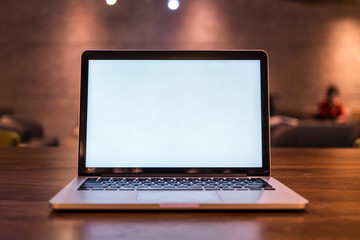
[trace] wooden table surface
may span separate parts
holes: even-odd
[[[189,211],[155,212],[144,211],[120,212],[53,212],[48,205],[48,200],[77,174],[76,149],[68,148],[2,148],[0,154],[0,240],[59,239],[137,239],[204,239],[208,240],[245,239],[360,239],[360,149],[273,149],[272,158],[272,175],[308,199],[310,203],[307,211],[215,211],[193,212]]]

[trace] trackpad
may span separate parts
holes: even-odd
[[[216,192],[196,191],[189,192],[187,191],[148,191],[140,192],[139,190],[137,197],[137,202],[144,203],[218,203],[222,201]]]

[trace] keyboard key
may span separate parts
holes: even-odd
[[[135,187],[122,187],[120,188],[118,189],[120,190],[135,190]]]

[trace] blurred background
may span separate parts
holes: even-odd
[[[359,135],[357,126],[360,121],[360,0],[178,0],[179,7],[172,11],[168,5],[168,0],[119,0],[113,5],[107,4],[105,0],[23,0],[1,1],[0,16],[0,129],[13,130],[19,134],[21,142],[42,145],[75,145],[79,111],[80,58],[83,51],[90,49],[262,49],[268,52],[270,60],[270,90],[272,98],[273,115],[278,117],[273,125],[287,125],[278,134],[300,125],[309,125],[308,119],[313,119],[317,113],[319,101],[325,96],[327,86],[334,84],[339,88],[341,99],[345,105],[346,122],[341,124],[341,128],[352,126],[347,130],[347,137],[351,136],[352,144]],[[335,133],[327,131],[326,134],[318,133],[323,139]],[[325,122],[321,126],[325,125],[333,129],[333,123]],[[313,132],[314,123],[311,123],[309,132]],[[316,123],[316,130],[320,126]]]

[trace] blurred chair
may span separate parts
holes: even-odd
[[[305,122],[300,122],[299,126],[284,126],[276,128],[275,130],[271,132],[271,143],[273,147],[300,147],[304,148],[309,147],[309,148],[328,147],[339,147],[341,148],[346,147],[350,148],[354,146],[355,139],[360,138],[360,125],[346,124],[339,124],[328,122],[315,121]]]
[[[15,147],[19,146],[20,141],[20,137],[17,133],[12,131],[8,131],[0,130],[0,147]]]

